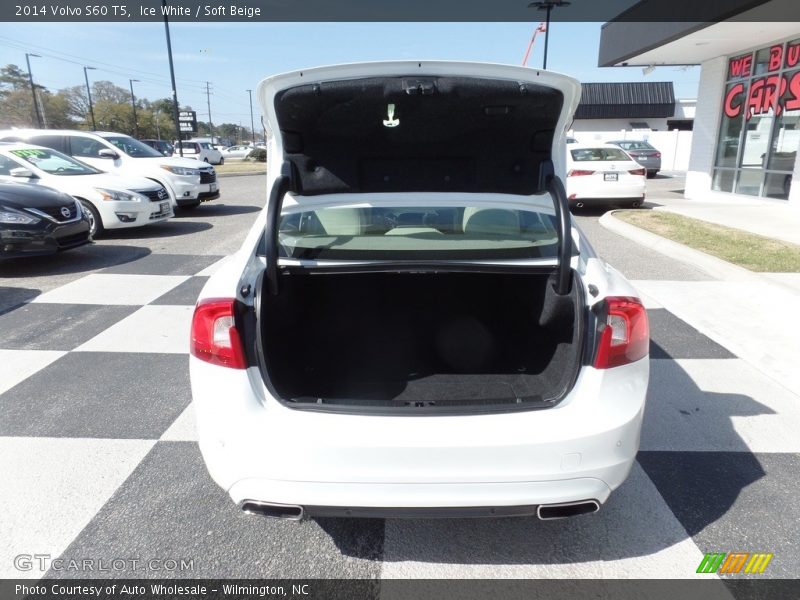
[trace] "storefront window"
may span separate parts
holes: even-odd
[[[726,104],[723,114],[715,162],[715,166],[736,167],[743,120],[742,106],[745,96],[745,87],[743,83],[737,83],[726,86]]]
[[[800,38],[786,43],[777,44],[729,59],[722,114],[716,150],[712,186],[714,190],[787,199],[798,150],[800,146],[800,55]]]
[[[716,191],[727,192],[733,192],[733,187],[736,171],[732,169],[715,169],[712,184],[712,189]]]

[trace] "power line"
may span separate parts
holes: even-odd
[[[54,52],[58,55],[49,57],[70,62],[83,65],[86,61],[98,65],[102,65],[119,69],[124,69],[127,73],[132,71],[141,74],[150,75],[160,79],[166,79],[160,74],[139,69],[131,68],[86,57],[71,54],[55,49],[13,39],[6,36],[0,36],[0,40],[5,40],[12,43],[3,43],[12,48],[14,43],[18,49],[34,48],[40,50]],[[176,77],[176,80],[191,82],[198,84],[197,87],[202,87],[203,81],[186,78],[180,78]],[[70,57],[77,60],[73,61],[62,58],[64,56]]]

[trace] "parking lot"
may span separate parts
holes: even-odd
[[[692,578],[705,552],[774,552],[766,577],[790,577],[800,570],[797,493],[800,468],[798,397],[700,331],[702,324],[684,322],[666,307],[659,292],[668,283],[690,288],[714,283],[710,275],[607,231],[597,222],[603,210],[587,210],[577,215],[595,250],[643,291],[651,323],[651,379],[640,453],[630,477],[597,514],[552,522],[528,518],[469,520],[324,519],[288,522],[244,515],[210,479],[196,445],[188,373],[188,329],[195,297],[220,260],[238,247],[265,199],[264,176],[240,176],[221,179],[222,197],[164,223],[108,235],[95,243],[54,257],[0,263],[0,469],[6,477],[0,496],[1,577],[306,577],[465,578],[469,577]],[[142,563],[104,570],[19,568],[20,554],[79,559],[138,558]],[[652,203],[683,188],[681,176],[668,173],[648,182],[648,197]],[[163,569],[165,559],[191,561],[191,568]]]

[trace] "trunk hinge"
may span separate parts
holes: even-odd
[[[281,174],[275,181],[270,192],[268,203],[265,237],[266,278],[270,294],[277,295],[278,291],[279,228],[283,199],[285,195],[292,188],[291,166],[288,162],[283,164]]]
[[[554,202],[559,239],[558,258],[558,270],[554,289],[559,296],[569,294],[571,289],[571,274],[572,240],[570,216],[568,201],[564,186],[558,175],[552,174],[547,179],[547,189]]]

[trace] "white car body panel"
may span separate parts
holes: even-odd
[[[637,454],[649,372],[648,357],[610,370],[582,366],[575,386],[557,405],[546,409],[497,414],[413,416],[347,414],[292,409],[273,397],[258,367],[233,369],[210,364],[190,355],[190,377],[201,451],[213,479],[238,503],[248,499],[293,505],[415,508],[438,507],[515,506],[595,500],[602,503],[627,477]],[[293,85],[327,79],[410,73],[423,65],[423,73],[534,80],[563,89],[567,105],[559,122],[553,155],[557,174],[564,175],[566,168],[563,134],[579,97],[579,85],[571,79],[533,69],[459,63],[419,63],[415,61],[342,66],[308,70],[265,80],[257,89],[268,126],[277,131],[271,101],[275,93]],[[308,197],[286,194],[283,213],[325,206],[420,205],[421,201],[439,205],[456,204],[531,209],[554,214],[553,203],[549,195],[406,193],[358,195],[342,193]],[[257,247],[264,233],[268,207],[263,208],[241,248],[213,274],[201,292],[200,299],[233,298],[252,307],[252,296],[241,296],[243,286],[253,286],[264,269],[264,258],[257,256]],[[581,255],[572,259],[590,305],[610,296],[637,297],[635,289],[618,273],[596,257],[577,227],[571,233]],[[271,137],[271,156],[283,156],[280,134]],[[280,164],[268,165],[268,186],[278,177]],[[500,261],[480,261],[486,264],[504,264]]]

